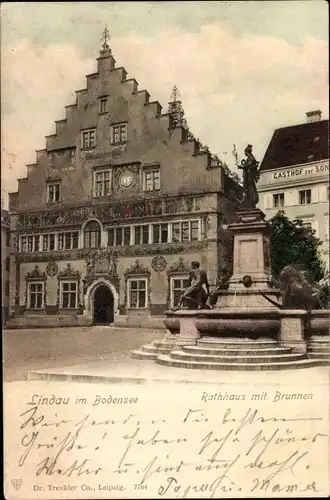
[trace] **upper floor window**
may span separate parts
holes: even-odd
[[[115,144],[120,143],[126,142],[127,140],[127,123],[120,123],[111,126],[111,143]]]
[[[160,223],[158,224],[153,224],[152,227],[152,241],[155,243],[167,243],[169,240],[169,238],[168,223]]]
[[[100,247],[101,243],[101,229],[99,224],[95,221],[91,221],[85,226],[84,235],[84,248],[96,248]]]
[[[55,235],[54,233],[52,234],[45,234],[42,236],[43,240],[43,251],[48,251],[55,250]]]
[[[143,244],[148,244],[149,240],[149,225],[141,225],[139,226],[135,226],[134,229],[134,244],[138,245]]]
[[[92,129],[88,129],[81,131],[81,147],[84,149],[88,149],[97,147],[96,146],[96,129],[94,128]]]
[[[79,233],[77,232],[63,232],[58,234],[58,243],[57,248],[58,250],[69,249],[77,249],[79,245]]]
[[[108,111],[108,99],[106,98],[100,98],[99,101],[99,113],[107,113]]]
[[[49,182],[47,185],[47,202],[53,203],[54,202],[59,202],[61,198],[61,183],[59,182]]]
[[[195,241],[199,239],[199,221],[184,221],[172,223],[172,241],[174,242],[191,241]]]
[[[124,227],[112,228],[108,229],[108,246],[117,246],[130,245],[131,241],[131,226],[128,226]]]
[[[299,191],[299,203],[302,205],[306,204],[310,204],[311,202],[311,189],[306,189],[308,190],[303,190]]]
[[[279,208],[284,207],[284,193],[275,193],[277,194],[273,194],[273,207],[275,208]]]
[[[144,173],[144,190],[146,191],[150,191],[159,190],[160,188],[160,170],[161,169],[158,168],[151,170],[146,170]]]
[[[26,240],[26,237],[23,236],[21,240],[21,250],[22,252],[26,251],[31,252],[37,252],[39,251],[40,237],[39,235],[29,235]],[[26,246],[26,242],[27,240],[27,248]]]
[[[107,196],[110,194],[110,179],[111,173],[109,168],[108,170],[96,171],[94,173],[94,196],[96,197]]]

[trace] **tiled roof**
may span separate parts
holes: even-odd
[[[321,120],[319,121],[311,122],[283,128],[277,129],[274,133],[264,157],[261,163],[260,170],[263,171],[280,168],[287,166],[302,164],[323,160],[329,158],[329,120]]]

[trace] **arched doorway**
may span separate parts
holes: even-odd
[[[112,293],[108,286],[101,284],[96,289],[94,294],[93,303],[93,323],[101,325],[102,324],[106,324],[108,325],[114,322],[114,298]]]

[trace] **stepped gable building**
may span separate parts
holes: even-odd
[[[321,110],[306,112],[306,123],[285,127],[275,130],[260,167],[260,179],[258,184],[259,196],[259,207],[266,213],[267,219],[272,217],[280,210],[284,210],[289,219],[301,219],[307,227],[315,230],[315,235],[323,241],[322,250],[324,260],[329,266],[329,127],[329,120],[321,120]]]
[[[18,191],[10,194],[11,246],[11,279],[10,302],[11,326],[35,326],[85,325],[96,323],[143,326],[162,324],[160,315],[176,303],[186,285],[191,261],[196,260],[207,270],[211,284],[215,285],[219,266],[230,264],[232,239],[225,226],[233,220],[241,196],[241,187],[225,173],[222,163],[195,139],[187,127],[177,90],[174,86],[168,112],[164,113],[159,102],[152,101],[147,90],[139,90],[137,80],[128,77],[125,68],[116,66],[106,35],[97,62],[97,72],[87,75],[87,87],[76,92],[76,103],[66,107],[66,118],[56,122],[56,133],[46,137],[46,148],[36,152],[36,163],[27,166],[27,177],[18,180]]]
[[[9,311],[9,278],[10,258],[9,254],[10,236],[10,232],[9,215],[7,210],[1,209],[1,262],[2,284],[2,327],[4,328],[8,317]]]

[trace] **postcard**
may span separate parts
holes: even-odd
[[[330,338],[329,333],[329,227],[328,10],[325,1],[183,2],[3,2],[1,7],[2,141],[2,199],[1,222],[4,427],[4,496],[9,500],[196,498],[321,498],[330,494],[329,403]]]

